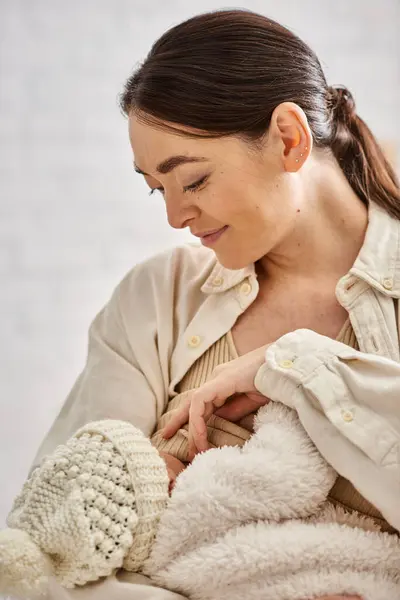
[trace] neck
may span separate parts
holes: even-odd
[[[286,280],[312,280],[317,286],[319,280],[323,283],[328,279],[338,279],[349,271],[355,261],[363,243],[368,221],[367,208],[354,192],[336,161],[317,163],[311,156],[302,168],[303,173],[298,173],[300,185],[300,210],[296,215],[292,228],[276,247],[259,261],[258,266],[262,276],[267,277],[270,283]]]

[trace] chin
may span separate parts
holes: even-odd
[[[248,266],[254,262],[249,256],[243,253],[242,255],[238,254],[233,255],[229,255],[224,253],[216,253],[216,257],[219,263],[224,267],[231,270],[239,270],[244,268]]]

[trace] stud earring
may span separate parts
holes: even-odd
[[[304,154],[302,153],[300,154],[301,158]],[[305,150],[308,150],[308,147],[305,147]],[[299,162],[299,159],[296,159],[296,162]]]
[[[301,158],[304,154],[302,153],[300,154]],[[299,159],[296,159],[296,162],[299,162]],[[305,150],[309,149],[307,148],[309,147],[305,147]]]

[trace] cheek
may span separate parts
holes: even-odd
[[[229,212],[230,222],[234,227],[240,230],[250,229],[265,227],[265,224],[271,221],[273,210],[271,204],[271,199],[254,190],[247,189],[241,190],[236,189],[231,191],[227,205],[227,212]]]
[[[246,198],[246,213],[253,226],[257,228],[278,230],[285,226],[288,220],[291,220],[297,206],[295,197],[279,178],[275,178],[274,182],[270,184],[266,184],[258,188],[254,187],[248,191]]]
[[[279,211],[283,201],[281,185],[275,179],[273,183],[266,182],[264,178],[252,176],[245,178],[227,174],[220,175],[220,179],[214,184],[213,183],[195,198],[195,202],[201,211],[213,217],[219,221],[241,230],[265,228],[266,224],[275,222],[279,217]]]
[[[247,219],[246,214],[248,213],[249,205],[245,191],[231,182],[223,181],[217,185],[211,186],[208,194],[202,198],[202,210],[215,217],[220,221],[230,225],[234,226],[243,221],[243,219]]]

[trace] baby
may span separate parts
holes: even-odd
[[[177,476],[185,469],[186,465],[181,461],[172,455],[162,451],[159,451],[160,456],[164,461],[166,465],[169,479],[169,494],[170,496],[174,487]]]
[[[375,600],[400,597],[400,542],[397,536],[381,533],[375,524],[360,516],[347,514],[326,501],[337,475],[315,448],[294,411],[271,401],[257,412],[253,435],[247,430],[248,442],[212,449],[197,456],[187,468],[187,425],[169,440],[162,439],[163,419],[151,440],[129,422],[106,420],[87,424],[51,455],[33,472],[15,501],[7,522],[10,529],[0,532],[0,594],[32,599],[47,592],[52,579],[65,588],[72,588],[112,574],[119,568],[148,575],[155,584],[199,600],[235,600],[246,599],[301,600],[330,593],[357,594]],[[231,442],[241,427],[214,416],[208,421],[210,445],[217,445],[221,435],[227,435]],[[215,570],[216,556],[225,567]]]
[[[168,475],[170,480],[169,491],[171,493],[174,487],[176,478],[186,467],[189,463],[188,456],[188,424],[178,430],[174,436],[167,440],[162,437],[162,431],[171,418],[174,412],[181,407],[190,391],[188,391],[175,396],[169,403],[166,410],[160,418],[155,431],[151,438],[152,445],[156,448],[163,459],[167,467]],[[254,430],[253,427],[254,418],[256,411],[234,423],[215,414],[211,416],[207,423],[208,435],[208,440],[210,448],[214,447],[233,446],[238,446],[242,447],[246,441],[250,438]]]

